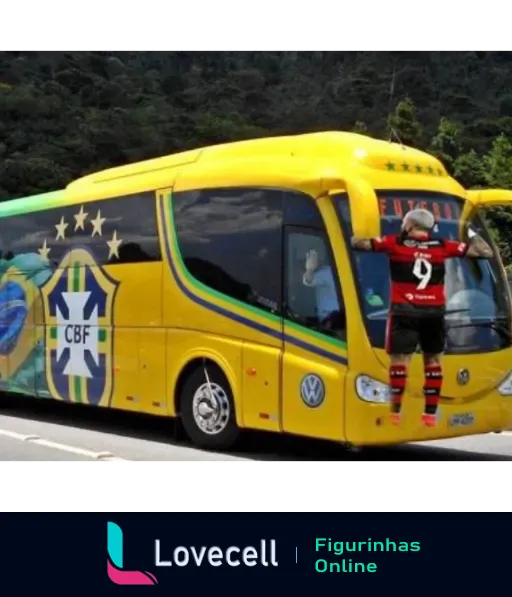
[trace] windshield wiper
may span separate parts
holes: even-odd
[[[383,309],[376,312],[370,313],[366,317],[371,320],[379,319],[383,316],[387,316],[389,312],[389,309]],[[456,309],[452,310],[446,311],[445,310],[444,315],[449,315],[462,313],[466,313],[470,312],[470,309]]]
[[[493,320],[495,321],[479,322],[467,323],[447,326],[448,330],[460,328],[466,328],[475,327],[486,328],[491,329],[497,332],[500,336],[508,341],[512,341],[512,337],[508,328],[498,322],[499,321]]]

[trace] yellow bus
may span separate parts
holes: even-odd
[[[493,205],[512,204],[512,193],[505,191],[467,191],[448,175],[438,159],[417,150],[351,133],[328,132],[245,141],[209,147],[115,168],[83,177],[60,191],[0,204],[0,384],[5,392],[177,418],[194,444],[211,449],[229,449],[243,428],[321,438],[354,446],[389,444],[436,439],[503,430],[512,424],[511,299],[503,265],[485,227],[481,210]],[[414,355],[400,428],[389,422],[388,358],[384,346],[389,289],[388,264],[384,255],[352,252],[349,241],[352,234],[366,237],[395,231],[405,210],[424,205],[436,214],[438,228],[444,237],[458,238],[470,223],[493,247],[495,258],[485,262],[455,261],[447,263],[447,319],[449,330],[444,365],[445,379],[438,426],[428,429],[421,424],[423,371],[420,355]],[[313,288],[304,283],[305,262],[315,251],[319,281]],[[333,273],[329,306],[325,295],[327,271]]]

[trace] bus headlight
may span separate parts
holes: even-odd
[[[512,370],[503,380],[499,385],[497,389],[502,396],[512,396]]]
[[[356,391],[359,398],[367,402],[376,403],[389,403],[391,395],[389,386],[370,377],[365,375],[361,375],[356,378]]]

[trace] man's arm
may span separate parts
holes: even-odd
[[[372,239],[368,239],[352,237],[351,240],[351,245],[354,249],[362,251],[373,251]]]
[[[466,255],[468,258],[479,259],[489,259],[493,257],[493,252],[491,246],[477,234],[471,230],[470,230],[468,234],[469,238],[470,238],[469,245]]]
[[[390,254],[393,250],[395,241],[395,237],[391,236],[382,236],[384,237],[366,238],[362,238],[352,237],[351,241],[351,245],[355,250]]]

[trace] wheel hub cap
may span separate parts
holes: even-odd
[[[210,384],[206,383],[199,387],[194,395],[192,404],[194,420],[198,427],[205,433],[209,435],[215,435],[221,433],[226,427],[229,421],[230,409],[229,400],[227,395],[223,388],[218,384],[211,382]]]

